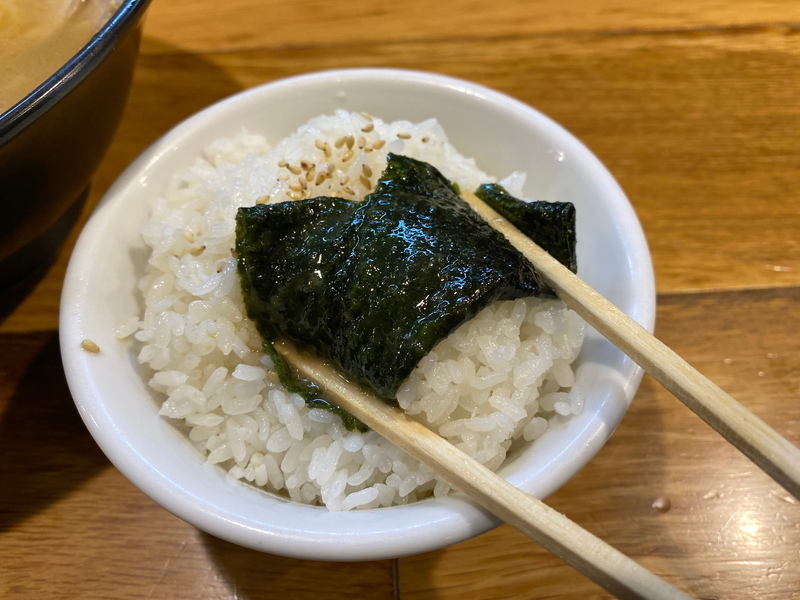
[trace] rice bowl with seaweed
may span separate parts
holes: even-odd
[[[120,339],[134,334],[139,343],[138,361],[153,370],[149,385],[165,396],[159,413],[179,423],[199,451],[234,477],[305,504],[322,504],[333,510],[390,506],[448,493],[450,487],[427,469],[373,432],[347,431],[338,416],[320,409],[308,409],[300,395],[288,393],[277,381],[255,325],[246,317],[233,256],[235,217],[238,207],[327,195],[359,201],[368,193],[392,152],[429,162],[464,190],[495,179],[478,170],[474,162],[458,154],[435,121],[385,123],[371,116],[342,112],[314,119],[271,149],[263,137],[245,132],[210,145],[192,167],[176,176],[156,203],[142,234],[152,253],[139,287],[145,300],[145,313],[119,325],[114,334]],[[401,407],[482,463],[497,470],[515,444],[539,438],[547,428],[549,417],[581,413],[584,403],[571,366],[580,349],[584,327],[582,321],[558,301],[529,298],[494,304],[443,340],[417,367],[396,396]],[[516,172],[500,182],[511,194],[520,195],[525,176]]]

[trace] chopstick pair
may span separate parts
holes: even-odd
[[[450,443],[401,411],[354,385],[317,357],[300,352],[284,339],[273,342],[277,352],[303,377],[313,381],[327,392],[328,397],[408,454],[427,465],[439,476],[493,514],[514,527],[574,568],[620,598],[682,600],[691,598],[539,500],[515,487]]]
[[[314,381],[347,411],[415,458],[431,467],[437,474],[491,512],[516,528],[583,574],[620,598],[685,600],[690,597],[540,501],[516,488],[433,432],[400,411],[347,381],[333,368],[315,357],[300,353],[286,339],[275,342],[276,350],[304,377]],[[693,368],[676,354],[548,254],[473,194],[466,192],[461,196],[472,208],[526,257],[566,304],[637,363],[794,496],[800,499],[800,451],[771,428]]]

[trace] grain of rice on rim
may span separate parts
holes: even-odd
[[[153,251],[140,284],[145,310],[114,329],[116,337],[135,335],[139,362],[153,370],[148,384],[157,394],[161,415],[179,421],[198,450],[232,477],[303,503],[326,505],[331,510],[367,509],[402,504],[449,493],[450,486],[374,432],[346,431],[338,416],[320,409],[308,409],[300,396],[287,392],[278,382],[255,327],[246,317],[236,269],[234,218],[238,207],[327,195],[361,201],[368,192],[370,176],[383,172],[389,151],[429,162],[464,190],[495,179],[480,171],[474,161],[457,153],[436,121],[386,123],[376,117],[339,111],[334,115],[317,117],[271,148],[264,137],[246,132],[213,142],[188,169],[176,175],[156,202],[141,235]],[[401,407],[489,468],[498,469],[512,448],[543,436],[551,419],[581,413],[585,404],[571,365],[580,350],[584,331],[584,322],[559,301],[529,298],[493,304],[440,343],[418,366],[396,394]],[[513,173],[500,182],[510,193],[521,196],[525,174]],[[312,164],[319,174],[307,178]]]

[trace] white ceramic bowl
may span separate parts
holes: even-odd
[[[227,478],[221,469],[207,465],[195,448],[157,412],[159,403],[143,377],[131,344],[114,339],[111,327],[138,311],[136,284],[147,255],[138,230],[147,218],[150,200],[161,193],[172,174],[185,168],[214,139],[230,136],[244,127],[275,142],[312,117],[340,108],[369,112],[385,120],[437,118],[460,153],[475,157],[480,168],[501,178],[515,170],[528,172],[527,197],[575,203],[577,210],[579,275],[650,331],[654,325],[655,301],[653,273],[645,237],[629,202],[606,168],[578,140],[545,116],[514,99],[472,83],[426,73],[392,70],[339,70],[291,78],[248,90],[211,106],[174,128],[133,162],[109,190],[83,232],[73,254],[65,280],[60,319],[62,356],[71,392],[89,430],[110,460],[141,490],[172,513],[207,532],[243,546],[293,557],[334,560],[378,559],[428,551],[469,538],[497,525],[497,520],[460,495],[398,507],[342,513],[296,504]],[[587,392],[584,413],[557,425],[506,463],[500,473],[517,486],[543,499],[564,484],[601,448],[626,411],[642,376],[639,367],[591,329],[580,357],[579,381]],[[80,350],[82,339],[94,340],[102,350],[98,355]]]

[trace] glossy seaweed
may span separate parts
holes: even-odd
[[[484,184],[475,191],[475,195],[508,220],[550,254],[574,273],[577,273],[575,214],[574,204],[567,202],[547,202],[543,201],[527,202],[520,201],[509,194],[499,184]]]
[[[267,341],[284,334],[332,361],[351,378],[389,401],[419,361],[443,338],[492,302],[536,295],[553,295],[527,260],[460,199],[453,185],[429,164],[392,154],[375,190],[361,203],[327,197],[241,208],[237,215],[236,251],[247,312]],[[496,210],[574,270],[574,209],[515,200],[496,185],[478,190]],[[303,393],[307,400],[316,400],[316,389]],[[565,233],[554,234],[557,220]]]

